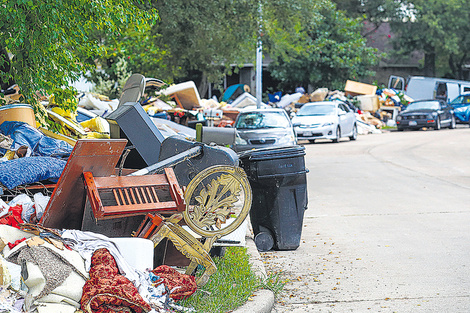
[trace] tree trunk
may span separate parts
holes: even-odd
[[[4,74],[5,73],[9,73],[11,68],[9,57],[7,50],[3,48],[0,48],[0,73]],[[3,80],[0,76],[0,89],[6,89],[14,84],[14,80],[11,78],[7,80]]]
[[[202,72],[202,76],[199,84],[198,85],[198,91],[200,95],[201,98],[205,98],[208,91],[209,84],[208,83],[207,77],[204,72],[203,74]]]
[[[435,63],[436,53],[435,55],[434,49],[432,49],[433,51],[431,52],[425,52],[424,67],[424,75],[430,77],[435,77]]]

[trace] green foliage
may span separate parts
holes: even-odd
[[[111,98],[119,98],[122,88],[127,80],[132,74],[128,69],[128,63],[126,59],[122,57],[116,57],[117,61],[112,63],[107,69],[106,71],[97,71],[94,76],[86,75],[89,79],[95,83],[95,85],[93,88],[93,92],[100,94],[105,95]]]
[[[257,277],[253,272],[249,263],[249,256],[246,252],[246,248],[238,247],[228,247],[223,257],[213,258],[218,269],[216,273],[212,275],[208,283],[202,289],[204,290],[199,290],[189,298],[178,303],[185,307],[193,307],[198,312],[212,313],[229,312],[244,304],[255,291],[262,288],[269,289],[278,294],[282,289],[284,285],[280,280],[278,276],[271,276],[264,280]]]
[[[205,79],[213,83],[219,83],[222,79],[224,73],[229,73],[232,69],[231,64],[242,64],[254,57],[254,52],[256,33],[256,2],[249,0],[234,1],[230,0],[214,1],[205,0],[195,1],[163,1],[152,1],[152,7],[159,12],[160,18],[152,28],[147,28],[145,32],[137,33],[131,28],[123,31],[121,36],[114,37],[104,32],[95,32],[94,36],[100,41],[102,48],[107,51],[98,61],[103,72],[90,72],[91,80],[97,82],[100,77],[116,81],[112,67],[118,58],[123,58],[127,61],[129,70],[134,73],[140,73],[147,77],[154,77],[170,83],[177,81],[194,80],[199,86],[204,83]],[[202,95],[205,91],[202,87],[200,91]],[[88,59],[90,64],[96,60]]]
[[[357,79],[372,74],[368,69],[379,61],[375,49],[366,46],[365,40],[360,33],[362,28],[361,19],[350,19],[343,13],[335,9],[335,5],[328,1],[301,0],[297,5],[286,12],[284,0],[278,0],[270,3],[269,11],[264,13],[276,17],[266,22],[266,31],[268,35],[267,49],[274,61],[269,68],[272,76],[276,78],[282,82],[280,88],[286,89],[301,85],[306,87],[309,83],[315,87],[327,87],[331,89],[343,88],[346,79]]]
[[[83,57],[92,59],[104,52],[96,39],[91,37],[92,32],[98,30],[113,36],[119,35],[123,27],[130,24],[134,26],[136,31],[143,29],[157,17],[153,10],[147,11],[140,10],[135,4],[142,4],[144,0],[96,0],[92,1],[82,0],[39,0],[35,1],[23,0],[0,0],[0,47],[6,49],[12,57],[9,61],[11,66],[7,71],[2,66],[9,60],[0,60],[0,81],[14,80],[20,87],[26,101],[34,104],[37,92],[50,95],[56,88],[69,85],[70,81],[76,80],[82,73],[95,68],[83,62]]]
[[[452,78],[464,78],[463,67],[467,61],[470,44],[468,16],[470,15],[470,8],[467,1],[461,0],[452,0],[448,1],[440,0],[429,1],[423,0],[403,1],[410,9],[403,12],[402,19],[393,23],[392,26],[393,31],[398,34],[400,39],[396,44],[399,53],[406,54],[416,50],[420,51],[426,54],[430,61],[426,62],[425,66],[429,66],[433,67],[431,72],[434,72],[434,66],[436,66],[438,76],[446,76]]]
[[[214,2],[209,0],[191,1],[173,1],[164,0],[153,3],[161,18],[152,30],[152,34],[159,34],[155,37],[156,45],[167,48],[168,54],[164,56],[163,62],[166,66],[166,70],[175,74],[175,80],[187,77],[193,70],[200,73],[212,82],[219,81],[223,74],[231,71],[231,64],[241,64],[253,59],[256,42],[257,16],[257,1],[249,0],[222,0]]]

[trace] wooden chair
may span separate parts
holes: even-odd
[[[88,199],[90,203],[94,216],[98,220],[127,217],[139,215],[144,215],[150,212],[159,212],[160,214],[169,215],[184,211],[185,207],[183,196],[183,192],[178,184],[172,168],[164,168],[164,174],[141,176],[94,177],[91,172],[85,172],[84,177]]]

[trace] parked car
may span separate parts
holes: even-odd
[[[234,123],[237,133],[235,144],[232,145],[232,149],[237,152],[254,149],[282,146],[289,146],[296,145],[297,143],[292,124],[287,112],[283,109],[250,109],[252,110],[243,111],[239,113]]]
[[[457,97],[449,103],[454,108],[454,113],[456,120],[457,123],[470,123],[470,92],[467,92]]]
[[[456,127],[456,122],[453,107],[440,100],[421,100],[412,102],[407,106],[405,110],[399,113],[396,120],[398,131],[402,131],[405,129],[419,129],[423,127],[431,127],[438,131],[442,127],[448,127],[452,129]]]
[[[306,139],[313,143],[316,139],[329,139],[336,143],[343,137],[348,137],[352,140],[357,140],[357,124],[355,112],[349,108],[348,105],[338,100],[333,101],[326,101],[307,103],[302,106],[293,118],[292,121],[296,135],[298,140]]]

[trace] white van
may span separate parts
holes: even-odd
[[[470,82],[468,81],[440,78],[425,77],[419,76],[409,76],[406,83],[404,77],[395,76],[391,75],[389,79],[388,88],[392,88],[398,91],[401,91],[414,100],[437,99],[444,100],[447,104],[462,93],[470,91]]]

